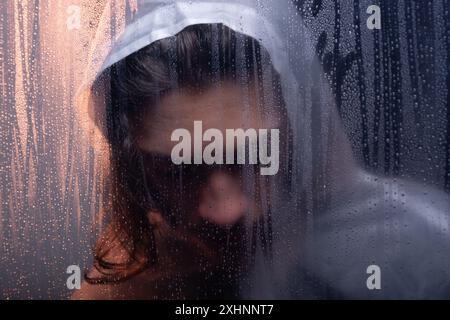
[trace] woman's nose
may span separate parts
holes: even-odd
[[[240,219],[244,215],[248,208],[248,199],[243,193],[238,179],[224,172],[215,172],[210,175],[200,195],[199,208],[199,215],[203,218],[218,225],[224,225],[222,226],[232,225]]]

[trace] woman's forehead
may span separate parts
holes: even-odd
[[[156,129],[161,130],[167,129],[171,131],[178,128],[188,128],[193,125],[193,121],[202,121],[205,127],[218,128],[267,128],[276,126],[281,113],[280,107],[273,102],[268,102],[256,93],[256,90],[250,87],[245,88],[234,84],[223,84],[223,85],[212,87],[200,92],[195,92],[188,90],[176,90],[165,96],[160,103],[153,107],[147,117],[145,125],[150,130]]]
[[[246,129],[277,128],[280,122],[281,112],[280,106],[273,102],[267,103],[267,96],[264,100],[254,88],[241,86],[231,83],[223,83],[223,84],[211,87],[202,92],[194,92],[190,90],[175,90],[164,97],[158,104],[153,107],[144,120],[140,146],[145,145],[146,150],[163,152],[169,150],[173,144],[170,140],[171,135],[174,130],[184,128],[193,133],[194,121],[201,121],[204,129],[214,128],[223,131],[238,128]],[[152,150],[161,147],[165,150]]]

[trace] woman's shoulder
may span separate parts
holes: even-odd
[[[84,281],[80,289],[75,292],[71,297],[72,300],[137,300],[184,299],[191,289],[187,287],[188,278],[193,276],[178,269],[178,272],[170,271],[161,271],[160,268],[154,268],[150,267],[141,272],[126,279],[116,282],[94,284]],[[94,272],[93,276],[97,275]]]
[[[148,283],[161,276],[158,268],[147,267],[145,258],[141,255],[131,258],[130,253],[115,232],[113,225],[108,225],[101,234],[97,243],[95,263],[87,273],[80,289],[76,291],[71,297],[71,299],[90,300],[125,299],[127,298],[124,293],[130,292],[130,289],[140,283]]]

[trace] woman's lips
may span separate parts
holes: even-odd
[[[244,215],[248,208],[248,200],[242,191],[237,178],[223,172],[215,172],[210,176],[206,185],[201,192],[198,211],[200,216],[201,217],[215,224],[223,226],[230,226],[237,222]]]

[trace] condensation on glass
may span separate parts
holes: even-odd
[[[248,249],[255,254],[254,268],[250,273],[243,297],[280,298],[370,297],[374,292],[366,288],[367,266],[376,265],[381,268],[385,297],[450,297],[449,285],[437,286],[448,274],[449,219],[450,163],[450,4],[446,1],[365,1],[297,0],[289,3],[284,21],[289,38],[284,42],[290,66],[296,73],[297,87],[283,86],[285,103],[293,106],[287,111],[293,141],[281,151],[290,154],[289,187],[273,185],[254,199],[269,205],[271,218],[244,231],[249,235]],[[74,264],[87,271],[93,263],[93,247],[107,225],[108,215],[102,210],[108,202],[108,146],[82,102],[84,85],[93,81],[114,41],[145,7],[140,0],[92,1],[31,1],[1,1],[0,6],[0,204],[0,297],[4,299],[69,298],[73,293],[66,285],[68,267]],[[368,29],[366,22],[372,12],[367,10],[372,5],[380,6],[381,29]],[[274,2],[256,1],[256,13],[267,15]],[[401,274],[405,267],[411,269],[413,279],[421,278],[416,287],[409,287],[408,274]],[[256,194],[253,175],[244,175],[242,183]],[[288,30],[300,18],[305,28]],[[285,202],[276,197],[277,192],[290,197]],[[265,249],[268,242],[271,251],[268,263]],[[309,37],[302,52],[295,52]],[[427,253],[418,259],[414,251]],[[270,92],[270,85],[263,83],[263,89]]]

